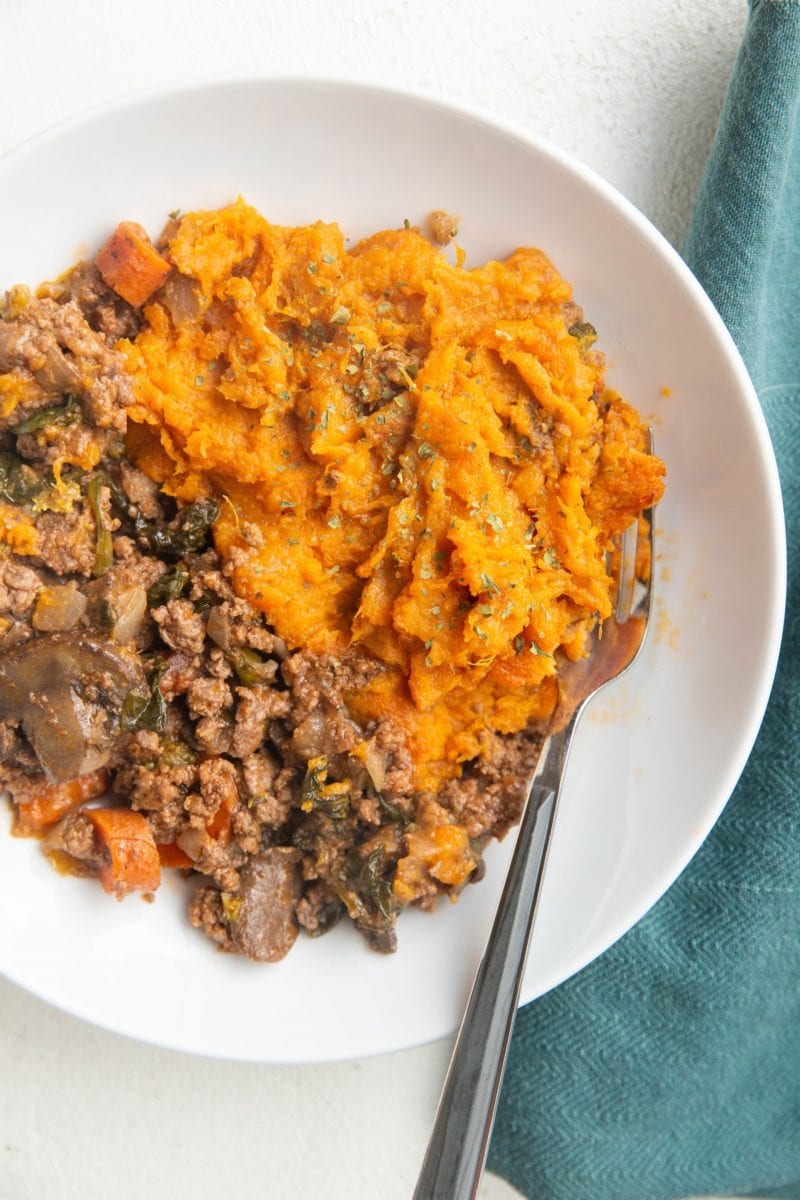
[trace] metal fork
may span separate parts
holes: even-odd
[[[617,580],[615,613],[594,634],[594,644],[588,655],[564,668],[559,677],[559,696],[531,783],[513,857],[484,955],[478,969],[454,1047],[426,1153],[413,1200],[475,1200],[488,1149],[503,1074],[560,791],[573,734],[586,705],[600,690],[630,667],[642,647],[651,610],[654,551],[653,511],[649,509],[620,539],[611,566]],[[640,533],[645,535],[644,553],[636,571]]]

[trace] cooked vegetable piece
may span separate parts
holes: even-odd
[[[297,851],[288,847],[273,847],[257,857],[251,858],[242,870],[240,889],[238,895],[229,897],[223,892],[223,909],[228,917],[233,940],[239,950],[257,961],[274,963],[284,958],[296,940],[298,929],[294,919],[294,904],[302,892]]]
[[[394,898],[402,903],[410,903],[416,898],[419,882],[426,874],[447,886],[458,887],[464,884],[477,865],[477,858],[470,845],[466,829],[459,824],[442,824],[431,828],[419,828],[407,830],[405,834],[407,853],[398,863],[393,888]]]
[[[95,476],[89,483],[87,487],[87,497],[97,528],[95,557],[93,569],[94,576],[98,577],[110,568],[113,562],[113,544],[112,535],[106,524],[100,501],[100,490],[105,484],[101,476]]]
[[[79,402],[75,396],[68,396],[64,404],[41,409],[17,424],[11,427],[11,432],[16,435],[29,434],[50,426],[62,427],[77,423],[82,417],[82,410]]]
[[[137,659],[111,643],[77,634],[45,634],[10,650],[0,660],[0,720],[19,721],[45,773],[51,781],[65,783],[106,765],[119,730],[119,717],[124,699],[130,691],[145,690],[145,681]]]
[[[359,929],[367,935],[373,948],[381,952],[392,952],[396,946],[393,928],[397,913],[392,894],[392,884],[389,876],[394,868],[382,846],[377,846],[365,854],[361,848],[354,849],[346,856],[334,884],[337,893],[348,913]]]
[[[45,485],[40,475],[31,467],[15,454],[8,451],[0,451],[0,498],[16,506],[25,506],[42,490]]]
[[[246,647],[231,647],[227,652],[227,656],[236,673],[240,683],[247,687],[270,682],[276,673],[277,665],[273,660],[266,660],[255,651]]]
[[[22,832],[41,830],[57,822],[70,812],[88,801],[102,795],[109,787],[109,774],[105,769],[99,769],[62,784],[44,785],[29,798],[19,801],[17,805],[19,827]]]
[[[206,827],[208,835],[213,839],[223,845],[227,845],[231,838],[231,825],[233,805],[230,797],[226,795],[213,817]]]
[[[351,786],[349,781],[335,781],[327,782],[328,758],[321,754],[308,760],[306,773],[299,799],[300,810],[307,813],[320,809],[326,812],[335,820],[343,820],[350,811],[350,796]]]
[[[161,732],[166,728],[168,712],[166,701],[161,690],[160,683],[169,663],[164,662],[159,664],[152,673],[150,680],[150,693],[144,696],[141,692],[132,691],[127,694],[123,703],[120,718],[121,727],[126,731],[145,730]]]
[[[98,254],[95,261],[106,284],[133,307],[141,307],[165,281],[171,269],[170,265],[157,251],[143,227],[136,222],[121,222]]]
[[[181,597],[189,584],[189,573],[184,563],[178,562],[172,569],[168,571],[147,590],[147,603],[151,609],[165,604],[169,601]]]
[[[73,628],[84,614],[88,603],[86,598],[73,583],[42,588],[38,595],[36,605],[31,620],[34,628],[43,632],[62,632]]]
[[[139,585],[135,585],[118,593],[115,598],[115,620],[110,632],[112,640],[121,644],[133,640],[140,631],[146,613],[147,605],[145,589]]]
[[[184,851],[175,843],[164,844],[158,845],[158,853],[160,861],[162,867],[173,868],[192,868],[194,865],[192,861]]]
[[[159,854],[148,821],[142,814],[122,808],[85,809],[85,815],[94,827],[108,860],[99,870],[98,877],[104,890],[121,898],[134,890],[155,891],[160,884],[160,863]]]
[[[572,336],[576,338],[582,350],[587,350],[597,341],[598,335],[594,326],[587,322],[577,322],[569,326],[568,332]]]
[[[180,511],[174,521],[167,525],[148,522],[139,513],[136,518],[135,525],[137,535],[141,544],[155,554],[179,557],[187,553],[199,551],[204,547],[211,526],[219,514],[219,505],[211,500],[204,500],[187,506]]]
[[[128,499],[123,489],[117,480],[113,475],[106,471],[97,471],[95,477],[99,483],[108,488],[110,493],[112,503],[123,512],[127,511],[128,505]]]

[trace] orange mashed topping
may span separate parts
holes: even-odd
[[[555,702],[558,655],[580,656],[590,629],[612,611],[606,556],[610,537],[661,495],[663,464],[645,451],[645,431],[636,413],[603,385],[602,357],[590,351],[591,327],[576,323],[570,288],[539,249],[518,249],[506,260],[467,270],[411,228],[379,232],[349,249],[337,224],[277,227],[240,200],[224,210],[187,214],[172,231],[165,252],[192,294],[188,312],[177,315],[161,298],[145,307],[146,324],[134,343],[123,343],[135,389],[129,449],[140,465],[180,500],[225,496],[214,531],[217,549],[234,570],[234,585],[269,621],[290,647],[337,654],[359,645],[386,665],[374,682],[349,699],[357,718],[392,717],[406,731],[420,790],[434,790],[484,747],[492,731],[510,733],[549,715]]]

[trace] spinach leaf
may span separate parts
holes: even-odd
[[[40,475],[17,455],[8,451],[0,451],[0,498],[15,506],[23,506],[31,502],[36,495],[46,486]]]
[[[10,432],[16,435],[27,434],[36,432],[48,426],[55,426],[64,427],[76,423],[81,420],[83,415],[81,405],[75,396],[67,396],[65,404],[40,409],[19,423],[10,427]]]
[[[147,521],[138,513],[134,525],[140,545],[156,554],[171,557],[181,557],[185,554],[202,550],[206,544],[210,528],[219,514],[219,505],[211,500],[203,500],[182,509],[173,521],[166,525]]]
[[[188,586],[190,580],[189,573],[184,563],[179,562],[151,585],[147,592],[148,606],[152,609],[165,604],[169,601],[180,598]]]
[[[257,684],[265,684],[270,683],[276,672],[276,663],[272,660],[266,660],[255,651],[246,647],[231,647],[227,652],[227,657],[234,669],[241,684],[247,687],[251,687]]]
[[[162,662],[154,669],[149,680],[150,694],[146,696],[133,692],[128,692],[123,703],[120,718],[121,729],[129,732],[143,729],[160,732],[166,728],[168,711],[167,704],[160,687],[160,682],[167,669],[167,662]]]

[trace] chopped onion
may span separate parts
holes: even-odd
[[[111,639],[120,644],[128,642],[134,639],[140,630],[147,608],[147,597],[145,589],[138,584],[117,594],[113,599],[113,606],[117,616],[111,631]]]
[[[82,381],[80,372],[73,361],[67,358],[54,338],[52,344],[45,347],[43,364],[32,371],[39,385],[48,393],[57,394],[73,393],[82,390]]]
[[[385,774],[386,764],[385,758],[377,749],[373,740],[366,741],[362,759],[365,767],[375,788],[379,793],[383,790],[386,780]]]
[[[194,863],[200,858],[208,841],[208,836],[205,830],[189,827],[181,831],[175,841],[180,848]]]
[[[159,294],[158,298],[168,310],[174,324],[178,325],[199,315],[200,309],[199,299],[195,281],[189,277],[181,274],[177,271],[173,271],[166,280]]]
[[[40,631],[53,632],[62,632],[73,628],[84,614],[87,607],[87,598],[72,584],[43,587],[39,592],[36,606],[31,619],[34,628]]]
[[[210,609],[207,620],[207,634],[222,650],[227,650],[230,645],[230,624],[228,618],[221,610],[221,606],[216,606]]]

